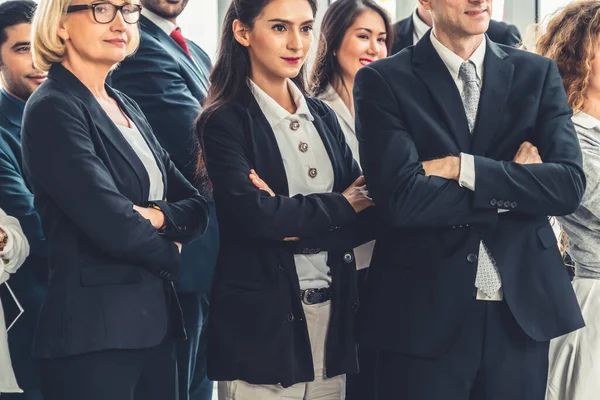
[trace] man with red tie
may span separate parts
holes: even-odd
[[[208,201],[210,209],[210,221],[206,234],[199,239],[183,247],[181,274],[176,288],[183,312],[188,339],[177,342],[177,351],[179,375],[179,394],[181,400],[208,400],[212,398],[212,383],[206,377],[206,322],[209,295],[218,249],[218,229],[208,182],[196,173],[196,169],[199,145],[193,130],[207,92],[211,65],[209,57],[200,47],[185,38],[177,23],[177,18],[184,10],[189,0],[142,0],[142,15],[140,19],[140,47],[133,57],[127,58],[111,76],[112,86],[133,98],[140,106],[150,123],[155,135],[183,175],[196,186]]]

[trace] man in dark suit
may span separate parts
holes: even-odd
[[[556,64],[548,59],[493,42],[485,35],[491,15],[491,1],[479,0],[418,0],[432,15],[434,28],[413,47],[361,69],[356,77],[354,91],[361,159],[370,195],[374,199],[381,223],[390,230],[377,238],[358,329],[361,344],[378,350],[377,383],[378,399],[445,400],[544,400],[546,388],[549,340],[582,327],[584,323],[547,216],[569,214],[577,209],[585,189],[582,156],[571,120],[571,113]]]
[[[208,183],[204,174],[196,174],[199,145],[193,130],[207,92],[209,73],[211,66],[210,60],[206,53],[194,43],[184,38],[177,24],[177,18],[184,10],[189,0],[142,0],[143,9],[140,24],[141,43],[135,55],[125,60],[111,76],[112,85],[131,97],[138,103],[148,119],[157,138],[178,168],[189,181],[195,184],[208,201],[210,209],[210,224],[204,236],[183,248],[181,273],[177,285],[177,290],[183,311],[188,339],[178,341],[177,350],[179,373],[179,391],[181,400],[206,400],[212,397],[213,384],[206,377],[206,328],[209,294],[218,251],[218,231],[216,217]]]
[[[34,333],[39,311],[45,297],[48,273],[45,238],[42,232],[39,216],[33,205],[33,194],[25,181],[22,169],[21,142],[21,126],[25,102],[36,88],[46,79],[46,75],[34,68],[30,51],[31,21],[36,5],[33,1],[17,0],[0,4],[0,77],[2,81],[2,89],[0,93],[0,208],[18,219],[31,246],[30,256],[20,270],[10,278],[9,283],[25,311],[8,333],[9,345],[13,365],[19,385],[24,390],[24,394],[3,394],[1,399],[42,399],[40,388],[39,365],[31,356]]]
[[[429,12],[419,3],[414,12],[408,17],[394,24],[394,30],[395,36],[392,50],[392,54],[395,54],[407,47],[416,43],[429,29],[432,25],[432,18]],[[520,45],[522,41],[520,33],[517,26],[498,21],[490,20],[489,27],[486,33],[491,40],[496,43],[516,47]]]

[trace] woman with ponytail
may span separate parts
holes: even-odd
[[[358,309],[353,248],[369,239],[362,222],[369,219],[363,211],[373,205],[333,110],[305,93],[303,66],[313,40],[312,28],[316,11],[316,0],[233,0],[226,14],[218,59],[211,76],[211,87],[197,129],[204,148],[201,169],[205,163],[212,184],[221,231],[221,246],[214,282],[210,314],[208,371],[210,378],[219,381],[219,397],[224,400],[315,399],[345,399],[345,374],[357,372],[356,349],[353,335],[354,315]]]

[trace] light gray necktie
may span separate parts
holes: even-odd
[[[472,61],[466,61],[461,64],[459,71],[459,77],[463,83],[463,91],[461,95],[463,104],[467,118],[470,133],[472,134],[475,126],[480,95],[480,86],[476,71],[476,68]]]
[[[480,96],[480,85],[475,66],[472,61],[466,61],[461,64],[459,71],[459,77],[463,83],[463,91],[461,96],[467,119],[470,133],[472,135],[475,126]],[[493,295],[500,289],[502,285],[496,262],[483,242],[480,243],[477,272],[475,283],[476,287],[489,297]]]

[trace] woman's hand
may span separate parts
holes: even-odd
[[[253,168],[252,170],[251,168],[251,172],[249,176],[249,177],[252,183],[259,189],[265,191],[269,193],[271,197],[275,197],[275,194],[270,188],[258,175]],[[301,239],[298,237],[286,237],[282,240],[285,241],[297,241]]]
[[[357,213],[359,213],[365,209],[374,205],[374,203],[370,197],[368,197],[368,193],[365,182],[366,182],[364,176],[360,176],[357,180],[352,183],[342,194],[348,201],[355,211]]]
[[[271,189],[258,175],[255,171],[254,169],[251,169],[249,177],[252,183],[259,189],[265,191],[269,193],[271,197],[275,197],[275,194]]]
[[[164,216],[163,212],[158,209],[150,207],[151,208],[142,207],[136,206],[138,205],[133,205],[133,209],[138,212],[141,216],[150,221],[153,227],[158,230],[164,228],[166,224],[165,216]]]

